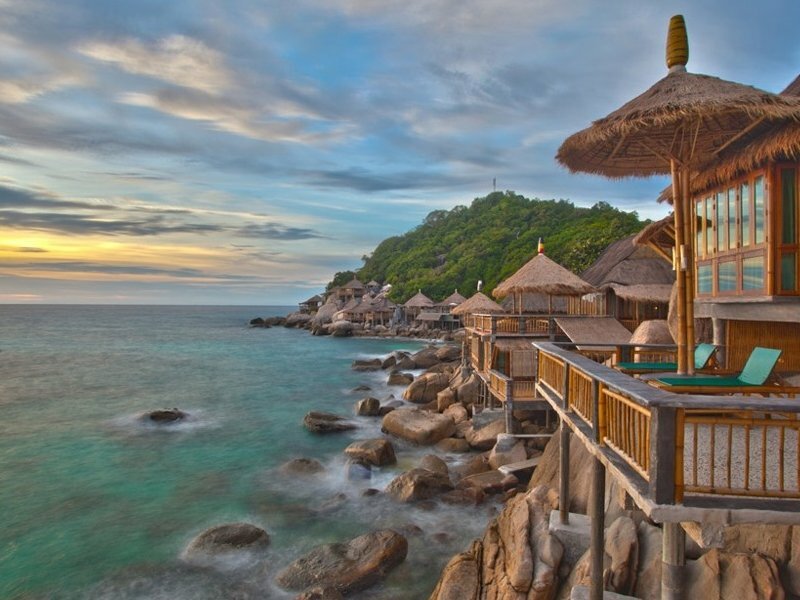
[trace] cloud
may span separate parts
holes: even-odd
[[[275,223],[250,223],[240,228],[236,229],[236,234],[243,237],[290,241],[312,239],[321,239],[326,237],[317,232],[312,229],[306,228],[291,227]]]
[[[225,65],[224,56],[201,41],[185,35],[174,34],[149,44],[133,38],[112,42],[91,42],[80,45],[77,50],[84,55],[99,61],[115,64],[129,73],[144,75],[179,86],[217,94],[231,87],[231,75]]]
[[[79,201],[63,200],[51,195],[0,185],[0,209],[17,208],[29,209],[34,208],[65,209],[63,208],[78,209],[105,210],[111,207]]]
[[[331,171],[305,172],[305,178],[313,185],[328,188],[345,188],[361,192],[380,192],[398,190],[444,188],[465,183],[469,178],[461,178],[447,174],[440,174],[422,171],[390,172],[376,172],[360,167],[355,167],[345,170]]]
[[[5,251],[15,253],[47,253],[48,250],[38,247],[18,247],[4,246],[0,246],[0,251]]]

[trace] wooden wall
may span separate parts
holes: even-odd
[[[776,367],[776,371],[800,371],[800,323],[753,321],[743,321],[729,320],[727,324],[726,342],[727,368],[733,370],[740,370],[744,365],[753,348],[757,346],[781,349],[783,352]]]

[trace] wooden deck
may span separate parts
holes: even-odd
[[[738,523],[747,522],[800,524],[800,399],[792,397],[729,396],[723,397],[675,394],[659,389],[549,342],[538,342],[538,378],[536,394],[546,399],[562,421],[621,484],[645,513],[657,522],[700,521],[709,519],[719,523]]]

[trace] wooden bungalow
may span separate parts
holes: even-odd
[[[417,319],[421,312],[430,310],[434,307],[434,302],[419,290],[418,293],[413,296],[403,304],[405,320],[410,323]]]
[[[351,281],[342,286],[337,289],[337,299],[342,303],[346,303],[354,299],[361,299],[367,292],[367,287],[356,278],[353,278]]]
[[[719,160],[693,176],[691,191],[693,218],[695,317],[712,319],[715,343],[724,347],[725,368],[737,370],[742,367],[754,346],[766,344],[784,350],[777,368],[783,371],[800,371],[800,218],[800,123],[792,122],[784,125],[763,125],[742,136],[719,154]],[[654,247],[668,245],[669,227],[663,224],[637,240]],[[781,93],[790,96],[800,96],[800,76]],[[662,198],[672,202],[672,189],[662,194]]]
[[[597,288],[599,293],[583,297],[570,299],[570,314],[593,314],[614,317],[632,332],[645,320],[667,319],[670,295],[675,279],[671,261],[667,261],[663,255],[646,246],[635,244],[635,234],[611,244],[581,275],[583,279]]]
[[[363,300],[358,311],[364,315],[364,322],[365,326],[371,326],[380,325],[385,326],[390,324],[397,306],[382,294],[379,294],[373,298],[368,297]]]
[[[300,312],[313,314],[316,313],[320,305],[324,302],[324,298],[318,294],[300,303],[299,304],[299,310]]]

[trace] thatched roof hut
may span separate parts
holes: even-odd
[[[626,286],[646,284],[662,284],[670,287],[674,281],[674,275],[671,264],[653,250],[645,246],[639,246],[635,244],[636,235],[631,235],[608,246],[595,262],[580,275],[582,279],[599,289],[609,286]]]
[[[654,302],[666,304],[669,302],[671,291],[674,284],[646,284],[624,285],[611,284],[609,287],[614,290],[614,292],[618,298],[625,300],[637,302]]]
[[[448,308],[455,307],[461,304],[466,301],[466,298],[458,292],[457,288],[452,294],[436,305],[437,307]]]
[[[499,314],[505,312],[503,308],[498,304],[481,292],[478,292],[451,310],[451,314],[457,315],[474,314]]]
[[[366,289],[363,283],[358,280],[355,276],[351,281],[346,284],[342,286],[342,289],[362,291]]]
[[[406,308],[429,308],[434,306],[434,302],[420,291],[413,296],[402,305]]]
[[[670,214],[660,220],[652,223],[647,226],[636,235],[633,240],[635,244],[648,246],[670,263],[672,262],[672,252],[675,242],[674,216]]]
[[[502,298],[510,294],[529,293],[570,296],[581,295],[596,291],[594,287],[567,269],[552,260],[543,253],[538,253],[515,273],[498,285],[493,291],[493,295],[498,298]]]

